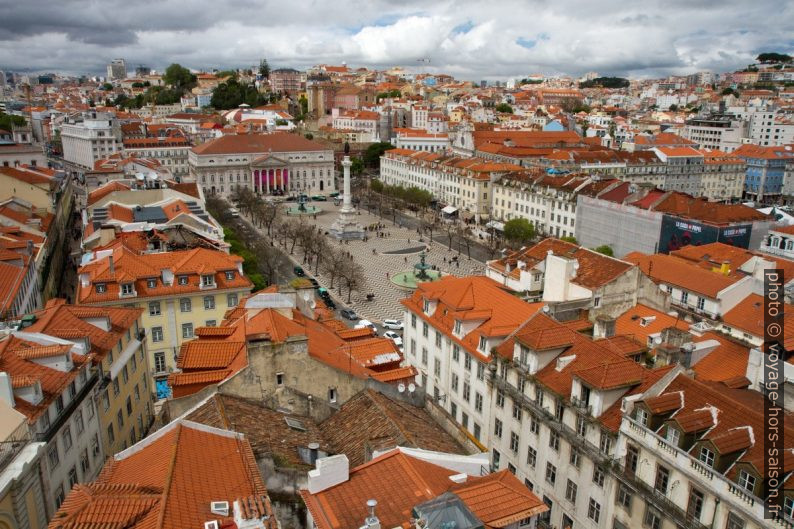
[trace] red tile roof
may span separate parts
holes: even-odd
[[[712,299],[717,299],[720,292],[741,280],[741,276],[723,274],[706,270],[688,261],[671,255],[659,254],[650,255],[634,252],[624,256],[625,261],[638,265],[643,272],[656,282],[674,285],[686,290],[700,294]]]
[[[61,529],[91,527],[129,527],[174,529],[201,528],[207,521],[218,520],[223,528],[232,520],[231,516],[224,517],[209,512],[212,501],[228,501],[231,509],[234,500],[248,501],[245,509],[250,516],[269,515],[268,529],[275,529],[276,525],[269,499],[250,445],[242,435],[181,420],[169,425],[109,460],[95,482],[76,486],[50,522],[49,529]],[[253,512],[250,496],[255,496]]]
[[[284,132],[277,132],[266,134],[251,134],[225,135],[213,140],[208,141],[192,149],[195,154],[202,155],[251,154],[259,153],[264,154],[270,152],[321,151],[329,150],[324,145],[305,138],[301,135]]]

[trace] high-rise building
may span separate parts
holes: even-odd
[[[107,76],[108,80],[117,80],[126,78],[127,74],[126,64],[124,59],[114,59],[108,64],[107,69]]]
[[[62,125],[61,132],[64,154],[64,160],[86,169],[93,169],[94,163],[98,160],[106,158],[122,149],[121,129],[114,113],[90,111],[85,113],[79,118],[71,119]]]

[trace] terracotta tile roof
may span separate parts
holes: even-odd
[[[680,413],[675,415],[673,419],[680,427],[683,432],[687,434],[701,432],[714,426],[716,419],[716,414],[714,408],[704,408],[685,413]]]
[[[751,294],[741,301],[735,306],[723,315],[723,323],[728,326],[741,330],[759,338],[763,338],[764,334],[763,330],[764,326],[763,321],[763,296],[756,294]],[[784,314],[784,342],[794,341],[794,307],[786,303],[783,308]]]
[[[206,291],[210,293],[228,289],[243,290],[250,290],[252,284],[248,278],[238,272],[238,265],[243,260],[239,256],[231,255],[221,251],[204,248],[138,255],[127,247],[119,246],[113,249],[113,271],[111,271],[108,256],[92,261],[79,269],[79,274],[87,274],[90,282],[87,286],[79,285],[77,299],[84,304],[108,302],[118,303],[121,282],[133,282],[137,295],[133,300],[154,296],[176,296],[184,294],[201,292],[200,283],[200,275],[213,275],[217,288]],[[161,279],[162,270],[169,270],[175,275],[171,285],[164,285]],[[106,291],[102,293],[96,291],[96,283],[105,283]],[[183,275],[188,276],[188,284],[180,286],[178,278]],[[156,287],[148,287],[147,279],[156,279]],[[226,271],[234,272],[234,278],[229,280],[224,276]]]
[[[653,414],[664,414],[672,412],[679,409],[683,404],[684,392],[679,391],[677,392],[668,392],[658,396],[645,399],[645,404]]]
[[[51,175],[36,168],[23,166],[21,167],[12,167],[0,166],[0,173],[7,176],[28,184],[35,185],[50,190],[54,189],[56,181]]]
[[[11,264],[7,262],[0,261],[0,318],[4,318],[12,314],[12,310],[17,299],[20,293],[20,289],[27,275],[31,262],[31,257],[19,254],[13,258],[23,261],[21,264]]]
[[[426,410],[385,396],[372,390],[363,390],[349,400],[333,415],[320,425],[323,436],[328,442],[333,452],[346,454],[352,467],[363,464],[372,451],[404,446],[449,453],[462,454],[466,453],[460,445],[438,425]]]
[[[639,303],[616,318],[615,324],[615,335],[630,337],[639,344],[644,345],[648,345],[648,338],[658,334],[666,328],[676,328],[683,331],[688,330],[689,326],[684,320]]]
[[[111,181],[88,193],[86,204],[90,206],[112,193],[116,191],[128,191],[132,188],[126,184],[117,180],[111,180]]]
[[[264,497],[262,501],[265,511],[272,515],[266,491],[250,445],[241,435],[181,420],[171,424],[107,461],[97,481],[74,488],[49,524],[49,529],[62,529],[84,527],[130,527],[176,529],[202,527],[206,521],[219,520],[222,526],[232,519],[210,513],[210,502],[215,501],[233,501],[251,496]]]
[[[642,272],[658,283],[664,283],[680,287],[686,290],[700,294],[712,299],[717,299],[721,292],[743,278],[735,275],[727,275],[702,269],[689,261],[671,255],[659,254],[650,255],[634,252],[625,256],[624,259],[639,266]]]
[[[511,273],[517,273],[519,260],[524,262],[526,271],[545,260],[549,252],[570,259],[575,259],[579,265],[575,277],[570,281],[589,289],[597,289],[607,284],[631,268],[633,264],[612,258],[599,253],[559,239],[547,238],[531,247],[513,252],[501,259],[488,262],[488,266],[504,273],[508,265],[511,269]]]
[[[601,390],[607,390],[636,385],[642,381],[645,369],[637,363],[631,360],[625,360],[622,362],[612,362],[590,367],[575,370],[573,374],[592,387]]]
[[[529,304],[502,289],[495,281],[483,276],[470,276],[465,278],[446,277],[439,281],[428,283],[421,283],[411,297],[400,302],[421,319],[427,322],[481,361],[488,361],[488,357],[478,350],[480,336],[504,338],[542,308],[542,303]],[[458,338],[453,332],[455,320],[465,317],[468,312],[473,310],[481,311],[490,310],[492,315],[464,337]],[[432,316],[426,315],[423,310],[424,298],[438,300],[438,306]]]
[[[324,151],[329,150],[324,145],[305,138],[301,135],[284,132],[277,132],[266,134],[253,134],[225,135],[213,140],[208,141],[192,149],[195,154],[202,155],[251,154],[258,153],[265,154],[269,152]]]
[[[746,375],[749,358],[749,348],[737,343],[721,334],[714,332],[705,332],[701,338],[695,338],[693,342],[701,342],[707,340],[715,340],[721,344],[709,353],[692,367],[696,378],[701,381],[724,382]]]
[[[598,340],[594,343],[604,346],[617,353],[627,357],[636,355],[647,351],[647,348],[636,340],[633,336],[618,335]]]
[[[664,413],[674,412],[674,417],[682,417],[695,423],[702,420],[695,428],[707,422],[704,414],[692,415],[703,409],[716,416],[716,420],[711,420],[714,425],[697,438],[698,441],[711,440],[722,454],[732,453],[742,450],[738,458],[727,472],[727,478],[735,480],[738,465],[747,464],[752,465],[761,476],[765,476],[766,469],[764,443],[759,442],[751,443],[751,439],[760,439],[764,431],[764,397],[760,392],[744,389],[734,389],[720,383],[702,382],[693,379],[682,373],[675,377],[662,392],[659,396],[643,400],[647,404],[655,404],[667,398]],[[791,420],[791,413],[785,412],[783,419],[784,439],[794,439],[794,424]],[[786,441],[786,450],[794,448],[790,441]]]
[[[202,388],[190,388],[191,392],[177,394],[176,388],[182,386],[206,385],[223,381],[234,372],[230,369],[219,369],[215,370],[208,370],[189,372],[171,373],[168,378],[168,383],[174,390],[175,396],[183,396],[197,391]]]
[[[750,207],[740,204],[722,204],[711,202],[703,197],[693,197],[684,193],[672,192],[652,208],[656,211],[666,213],[684,218],[702,221],[719,225],[725,225],[735,222],[746,222],[769,219],[769,217]]]
[[[546,512],[548,507],[511,473],[506,469],[486,476],[469,478],[466,483],[453,486],[451,490],[459,497],[480,521],[490,528],[502,528],[527,518]]]

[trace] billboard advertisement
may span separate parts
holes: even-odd
[[[745,248],[749,247],[752,224],[719,227],[695,221],[663,214],[658,250],[661,253],[668,253],[690,245],[701,245],[716,242],[720,242],[730,245]]]

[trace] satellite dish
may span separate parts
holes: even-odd
[[[550,310],[549,306],[548,305],[544,305],[542,308],[542,310],[544,314],[548,314]]]
[[[414,383],[409,383],[408,389],[410,393],[413,393],[415,391],[416,387]]]
[[[661,344],[662,342],[662,337],[660,336],[656,336],[653,341],[654,344],[657,345]]]
[[[403,383],[399,383],[397,388],[398,390],[398,392],[403,393],[405,390],[406,389],[404,384]]]

